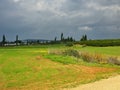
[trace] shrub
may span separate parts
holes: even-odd
[[[92,60],[93,57],[88,53],[87,52],[85,53],[82,52],[80,55],[83,60],[89,62],[93,62],[93,58]]]
[[[108,63],[118,65],[120,65],[120,59],[119,61],[117,57],[109,57],[108,59]]]
[[[101,54],[93,54],[86,52],[82,52],[80,56],[81,56],[81,58],[85,61],[90,62],[103,63],[108,63],[107,57]]]
[[[78,61],[80,57],[81,58],[85,61],[88,62],[98,63],[103,64],[108,64],[106,63],[111,64],[120,65],[120,60],[118,60],[118,58],[114,56],[108,56],[96,53],[95,54],[86,52],[78,52],[77,50],[71,49],[67,49],[69,50],[61,51],[57,51],[53,50],[52,52],[52,50],[48,53],[51,54],[61,55],[68,56],[72,56],[76,58],[77,58]]]
[[[68,42],[67,44],[66,42],[66,46],[71,47],[73,46],[73,43],[72,42]]]
[[[81,57],[80,56],[79,52],[77,50],[69,49],[67,51],[66,49],[63,53],[63,55],[73,56],[77,58]]]
[[[94,54],[93,56],[95,61],[99,63],[108,63],[107,56],[100,54]]]

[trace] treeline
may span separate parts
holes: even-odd
[[[73,37],[69,36],[66,38],[67,37],[63,35],[65,34],[61,33],[61,35],[57,37],[54,38],[54,40],[44,40],[40,39],[42,40],[37,39],[33,39],[19,40],[19,38],[17,34],[16,37],[15,41],[9,41],[7,40],[5,35],[2,36],[2,41],[0,41],[0,46],[12,46],[25,45],[38,45],[36,44],[42,45],[55,44],[65,44],[69,42],[72,42],[70,43],[75,42],[75,38],[74,40]],[[56,38],[60,37],[60,39],[59,40]]]
[[[5,46],[12,45],[16,45],[16,46],[21,44],[22,42],[23,41],[19,40],[18,35],[16,35],[16,40],[14,41],[9,41],[7,40],[5,35],[2,36],[2,41],[0,42],[0,46]]]
[[[81,41],[78,43],[82,45],[93,46],[101,46],[99,47],[108,46],[120,46],[120,39],[108,39],[104,40],[89,40],[85,41]]]
[[[51,40],[51,44],[58,44],[71,42],[75,42],[75,40],[72,36],[68,36],[66,39],[63,33],[61,33],[60,37],[60,41],[59,39],[58,41],[56,36],[55,38],[52,42]]]
[[[55,37],[54,40],[42,40],[36,39],[28,40],[30,39],[26,40],[19,40],[19,38],[17,34],[16,37],[15,41],[9,41],[7,40],[5,35],[2,36],[2,41],[0,42],[0,46],[11,46],[26,45],[34,45],[38,44],[41,45],[56,44],[64,44],[68,46],[73,46],[74,44],[78,44],[86,46],[102,46],[100,47],[107,46],[120,46],[120,39],[113,39],[99,40],[88,40],[88,38],[86,34],[81,37],[79,41],[77,41],[71,36],[64,36],[63,32],[62,34],[61,32],[60,36]],[[60,39],[57,38],[59,37]]]

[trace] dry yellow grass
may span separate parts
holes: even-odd
[[[3,90],[53,90],[53,89],[57,90],[61,89],[65,87],[69,87],[77,85],[81,83],[85,83],[93,80],[96,78],[97,78],[97,74],[100,73],[112,72],[116,70],[117,69],[111,68],[98,67],[94,67],[79,65],[75,65],[71,64],[65,65],[58,63],[52,61],[48,59],[46,59],[40,56],[36,56],[37,60],[36,58],[37,62],[41,65],[39,66],[34,66],[33,68],[35,72],[39,72],[40,71],[44,68],[53,68],[57,70],[58,72],[57,74],[53,74],[51,77],[47,79],[47,78],[42,79],[42,81],[32,82],[34,83],[29,83],[23,86],[17,87],[3,88]],[[29,73],[28,74],[29,76]]]

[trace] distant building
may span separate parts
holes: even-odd
[[[16,44],[15,42],[8,42],[3,46],[13,46],[20,45],[20,43]]]
[[[22,40],[22,43],[25,44],[29,44],[42,43],[48,43],[52,41],[53,40],[49,40],[39,39],[25,39],[27,40]]]

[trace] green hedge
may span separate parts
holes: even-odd
[[[78,43],[82,45],[93,46],[102,46],[100,47],[105,46],[120,46],[120,39],[114,39],[110,40],[91,40],[85,41],[81,41]]]

